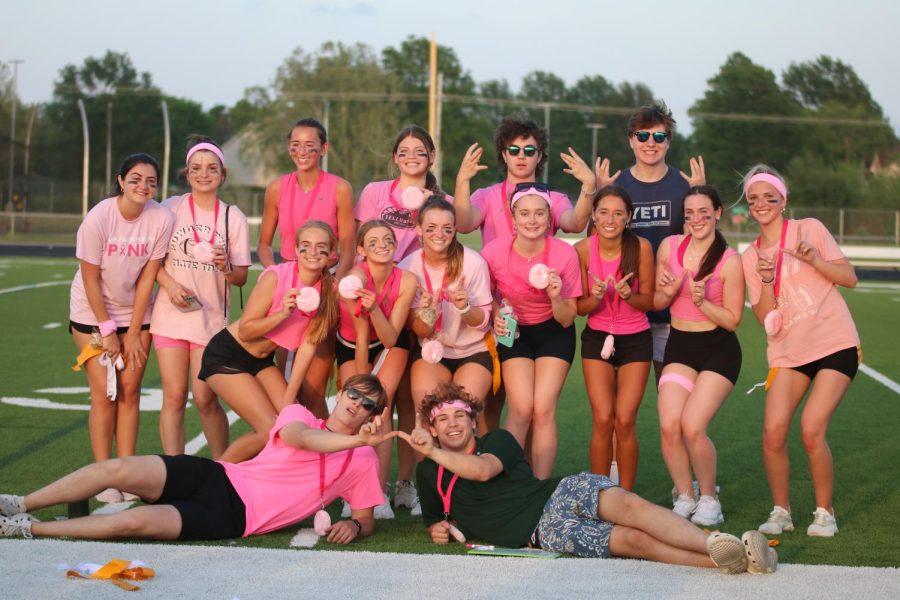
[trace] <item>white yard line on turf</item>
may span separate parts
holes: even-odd
[[[39,288],[64,285],[70,285],[71,281],[62,281],[58,280],[54,281],[42,282],[34,284],[30,284],[8,288],[0,289],[0,294],[4,294],[9,293],[29,290]]]

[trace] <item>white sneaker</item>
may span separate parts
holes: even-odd
[[[124,501],[123,497],[120,491],[116,489],[112,488],[108,488],[95,496],[95,499],[101,502],[106,503],[120,503]]]
[[[346,500],[343,502],[343,506],[341,514],[341,518],[350,518],[352,510],[348,502]]]
[[[0,497],[0,515],[5,516],[14,516],[26,512],[24,500],[24,496],[2,494]]]
[[[608,478],[615,484],[619,485],[620,481],[619,477],[619,473],[616,461],[612,461],[610,469],[610,473]]]
[[[699,482],[695,479],[693,482],[693,493],[695,498],[699,498],[700,494],[699,486]],[[673,504],[677,500],[678,494],[677,488],[673,486],[671,491],[672,499]],[[715,492],[717,496],[720,492],[720,486],[716,484],[715,488]]]
[[[822,507],[817,507],[814,513],[814,522],[808,526],[807,535],[817,537],[833,537],[838,531],[835,517],[826,509]]]
[[[417,496],[415,503],[410,512],[410,515],[414,517],[422,517],[422,511],[419,499]]]
[[[0,516],[0,537],[17,537],[32,538],[31,528],[32,524],[32,517],[28,514],[23,513],[12,516]]]
[[[702,495],[697,503],[696,507],[691,518],[692,522],[698,525],[705,526],[714,526],[724,522],[724,517],[721,510],[721,505],[717,497],[705,495]]]
[[[778,560],[777,552],[769,546],[768,540],[762,533],[757,530],[750,530],[743,534],[741,540],[744,545],[747,562],[747,572],[754,574],[767,574],[774,573],[776,569]]]
[[[747,572],[747,559],[744,544],[735,536],[727,533],[715,532],[707,537],[706,544],[709,556],[719,568],[720,572],[727,574],[734,574]]]
[[[383,494],[384,502],[374,508],[374,519],[394,519],[394,513],[391,507],[390,501],[387,494]]]
[[[757,530],[767,535],[779,535],[786,531],[794,531],[794,525],[789,511],[782,507],[776,505],[771,512],[766,522],[760,525]]]
[[[689,518],[697,506],[697,502],[691,494],[683,494],[678,496],[677,496],[672,509],[674,513],[684,518]]]
[[[395,484],[395,493],[393,503],[393,507],[398,508],[403,507],[411,509],[415,507],[419,501],[417,491],[413,483],[408,480],[398,480]]]

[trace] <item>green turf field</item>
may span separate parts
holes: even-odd
[[[12,405],[18,399],[79,408],[89,405],[85,376],[68,369],[77,353],[67,332],[69,283],[77,265],[73,260],[0,258],[0,305],[3,314],[0,395],[0,493],[25,493],[91,461],[86,425],[87,410]],[[900,394],[861,371],[833,420],[829,438],[835,458],[836,491],[834,500],[840,533],[832,540],[805,537],[814,507],[811,487],[796,422],[790,442],[792,462],[792,500],[796,531],[782,536],[778,549],[783,563],[900,566],[900,443]],[[756,527],[769,513],[771,502],[764,476],[760,447],[764,392],[744,393],[765,375],[764,335],[748,310],[739,333],[745,358],[737,387],[713,423],[710,433],[718,448],[720,495],[727,520],[722,530],[737,532]],[[891,338],[900,328],[900,285],[863,283],[858,289],[845,292],[863,341],[864,363],[895,382],[900,381],[900,370]],[[575,361],[559,405],[560,449],[555,473],[567,474],[586,469],[590,414],[579,362]],[[655,392],[649,389],[641,408],[638,421],[641,455],[636,491],[654,502],[668,504],[671,484],[660,455]],[[376,536],[350,545],[349,550],[462,553],[459,544],[440,548],[432,545],[420,522],[401,509],[394,521],[379,521]],[[161,402],[160,379],[153,360],[144,379],[144,397],[138,453],[159,453],[158,410],[146,410]],[[286,548],[299,526],[281,532],[226,544],[271,548]],[[195,411],[187,411],[187,439],[201,432]],[[37,516],[46,520],[65,513],[65,508],[41,510]],[[240,422],[232,427],[232,433],[244,431]],[[18,286],[40,286],[16,291]],[[335,517],[339,506],[330,507]]]

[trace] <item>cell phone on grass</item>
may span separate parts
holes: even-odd
[[[517,329],[517,320],[511,315],[508,314],[503,316],[506,325],[507,331],[506,335],[501,336],[497,336],[497,342],[507,347],[512,347],[514,342]]]

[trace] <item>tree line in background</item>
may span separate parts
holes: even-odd
[[[163,150],[161,98],[167,101],[172,135],[170,186],[179,187],[183,140],[192,132],[204,133],[223,143],[239,132],[244,136],[245,157],[280,172],[291,169],[283,141],[291,123],[302,116],[329,117],[329,169],[351,181],[357,193],[367,181],[391,177],[389,154],[396,132],[409,122],[428,126],[428,39],[411,36],[397,46],[383,49],[379,55],[368,46],[328,42],[312,53],[299,48],[278,68],[271,86],[247,88],[244,97],[231,107],[217,105],[205,111],[199,102],[168,96],[154,84],[151,74],[137,71],[127,54],[113,52],[61,68],[51,101],[37,108],[30,146],[28,182],[65,181],[80,183],[82,168],[82,132],[77,100],[84,101],[90,129],[91,181],[105,181],[107,127],[111,121],[113,171],[125,154],[144,150],[161,159]],[[779,78],[738,51],[728,57],[690,110],[694,130],[688,137],[676,131],[669,154],[669,163],[686,169],[688,157],[700,153],[706,160],[709,181],[736,199],[738,174],[759,161],[773,165],[787,176],[798,204],[837,207],[896,208],[900,202],[900,178],[871,174],[872,161],[896,160],[897,138],[880,107],[851,66],[825,55],[811,62],[792,63]],[[634,161],[626,139],[626,122],[633,108],[666,95],[640,82],[612,83],[600,75],[586,75],[570,86],[552,72],[534,71],[525,76],[517,92],[504,80],[476,82],[451,47],[439,46],[437,67],[443,78],[440,169],[443,187],[452,193],[458,162],[474,140],[485,146],[486,163],[496,164],[492,133],[501,117],[518,111],[543,124],[550,104],[550,186],[568,190],[576,185],[563,171],[557,154],[570,145],[585,157],[591,152],[593,128],[597,128],[598,154],[611,159],[614,168],[626,167]],[[13,99],[8,68],[0,76],[0,179],[4,179],[9,160],[9,113]],[[22,152],[31,107],[18,104],[16,174],[23,176]]]

